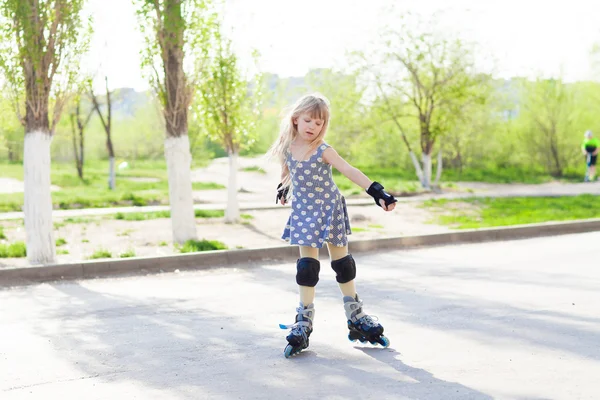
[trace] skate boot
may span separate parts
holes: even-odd
[[[288,343],[284,350],[285,357],[288,358],[300,352],[309,346],[309,338],[312,331],[312,323],[315,311],[312,303],[305,307],[302,302],[297,309],[296,322],[290,325],[279,324],[281,329],[292,329],[286,338]]]
[[[363,312],[362,307],[363,304],[356,294],[356,297],[344,296],[344,304],[349,332],[348,339],[354,342],[358,340],[362,343],[367,342],[367,341],[374,345],[379,344],[385,348],[389,346],[390,343],[387,337],[383,335],[384,328],[370,316]]]

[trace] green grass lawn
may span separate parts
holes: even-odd
[[[456,200],[431,200],[424,202],[423,206],[436,214],[435,222],[459,229],[466,229],[536,223],[552,221],[560,221],[595,218],[600,218],[600,197],[592,195],[581,195],[569,197],[524,197],[502,198],[475,198]]]
[[[145,160],[132,163],[128,169],[117,171],[116,189],[112,191],[108,189],[107,173],[108,169],[108,162],[94,161],[87,163],[84,172],[84,180],[79,179],[75,168],[72,164],[52,163],[51,180],[52,184],[58,186],[61,190],[52,192],[52,200],[55,209],[93,208],[116,206],[138,206],[164,204],[168,204],[168,186],[166,166],[164,161]],[[0,194],[0,212],[15,211],[20,211],[23,203],[23,193]],[[0,167],[2,177],[8,177],[23,180],[23,165],[2,163]],[[225,186],[210,182],[194,182],[192,186],[194,190],[220,189]]]

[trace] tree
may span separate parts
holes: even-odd
[[[383,46],[373,46],[374,49],[383,48],[374,54],[358,53],[361,69],[365,72],[376,89],[377,96],[381,98],[385,110],[397,127],[410,154],[418,177],[424,188],[429,188],[431,183],[432,155],[435,143],[452,128],[455,122],[467,113],[467,106],[474,101],[481,102],[486,100],[478,95],[482,93],[477,90],[488,77],[474,72],[474,62],[471,48],[459,39],[454,39],[446,33],[439,32],[434,28],[435,20],[431,20],[429,24],[417,19],[416,23],[405,18],[402,23],[392,28],[385,28],[382,35],[384,39]],[[410,121],[416,122],[419,139],[422,167],[418,163],[409,139]]]
[[[207,45],[214,16],[209,0],[136,0],[142,31],[146,34],[147,44],[143,66],[152,71],[151,82],[161,101],[166,130],[166,138],[164,144],[165,157],[167,162],[172,228],[174,242],[181,243],[197,237],[194,214],[191,179],[191,157],[188,133],[188,109],[192,101],[195,79],[199,71],[203,70],[203,62],[208,49]],[[185,66],[189,66],[187,73]]]
[[[522,94],[523,110],[522,117],[527,123],[524,133],[523,142],[530,153],[531,159],[536,160],[542,164],[552,177],[563,177],[564,170],[574,156],[579,155],[579,149],[577,145],[581,141],[582,135],[573,136],[574,132],[584,133],[581,129],[576,129],[580,115],[575,106],[575,99],[573,91],[559,79],[538,79],[534,82],[522,82]],[[576,141],[573,143],[574,136]]]
[[[116,186],[115,154],[112,139],[112,111],[111,94],[108,85],[108,77],[105,76],[106,100],[107,116],[105,118],[101,111],[99,102],[90,85],[90,96],[95,110],[100,119],[106,134],[106,146],[109,157],[109,176],[108,185],[110,190],[114,190]]]
[[[82,106],[81,96],[80,94],[76,96],[75,103],[75,107],[70,116],[70,117],[75,163],[78,173],[79,178],[83,181],[84,177],[83,171],[85,158],[84,146],[85,142],[84,138],[85,138],[84,132],[86,127],[90,120],[94,110],[90,110],[84,120],[82,120],[81,111]]]
[[[0,94],[0,150],[6,151],[8,160],[11,162],[21,161],[21,154],[23,143],[23,128],[14,111],[15,109],[5,89]]]
[[[59,121],[78,67],[78,59],[86,49],[89,41],[89,31],[84,32],[80,13],[84,0],[0,0],[1,45],[0,64],[5,74],[5,78],[16,93],[25,92],[24,106],[20,106],[17,111],[25,128],[24,151],[24,174],[25,196],[24,209],[28,259],[32,264],[51,263],[55,261],[55,244],[53,239],[52,206],[50,187],[50,145],[54,130]]]
[[[239,220],[239,206],[237,198],[237,180],[238,158],[241,148],[252,146],[255,140],[256,133],[255,129],[259,114],[262,83],[259,74],[249,80],[245,79],[239,67],[237,57],[232,50],[230,41],[217,33],[215,37],[215,51],[198,87],[199,92],[198,117],[200,125],[205,127],[207,133],[211,139],[220,143],[227,151],[229,162],[228,196],[225,217],[225,223],[232,223]]]

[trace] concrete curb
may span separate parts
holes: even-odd
[[[100,261],[86,261],[74,263],[18,268],[0,269],[0,286],[23,285],[48,281],[80,279],[125,275],[135,275],[164,272],[172,272],[176,270],[197,270],[233,266],[244,268],[256,266],[256,262],[271,262],[277,260],[294,260],[298,258],[297,246],[287,246],[253,249],[212,251],[159,257],[150,257]],[[348,246],[351,253],[367,252],[388,249],[397,250],[418,247],[436,246],[529,238],[600,231],[600,219],[523,225],[495,228],[487,228],[426,235],[352,241]],[[324,247],[320,253],[324,259],[328,253]]]

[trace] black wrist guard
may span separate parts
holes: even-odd
[[[384,191],[384,187],[378,182],[374,181],[367,190],[367,193],[374,198],[376,204],[381,207],[379,200],[382,199],[384,200],[386,207],[398,201],[391,195]]]
[[[285,200],[287,197],[289,191],[289,187],[282,188],[282,183],[278,183],[280,184],[277,187],[277,191],[276,204],[280,202],[278,201],[282,198]]]

